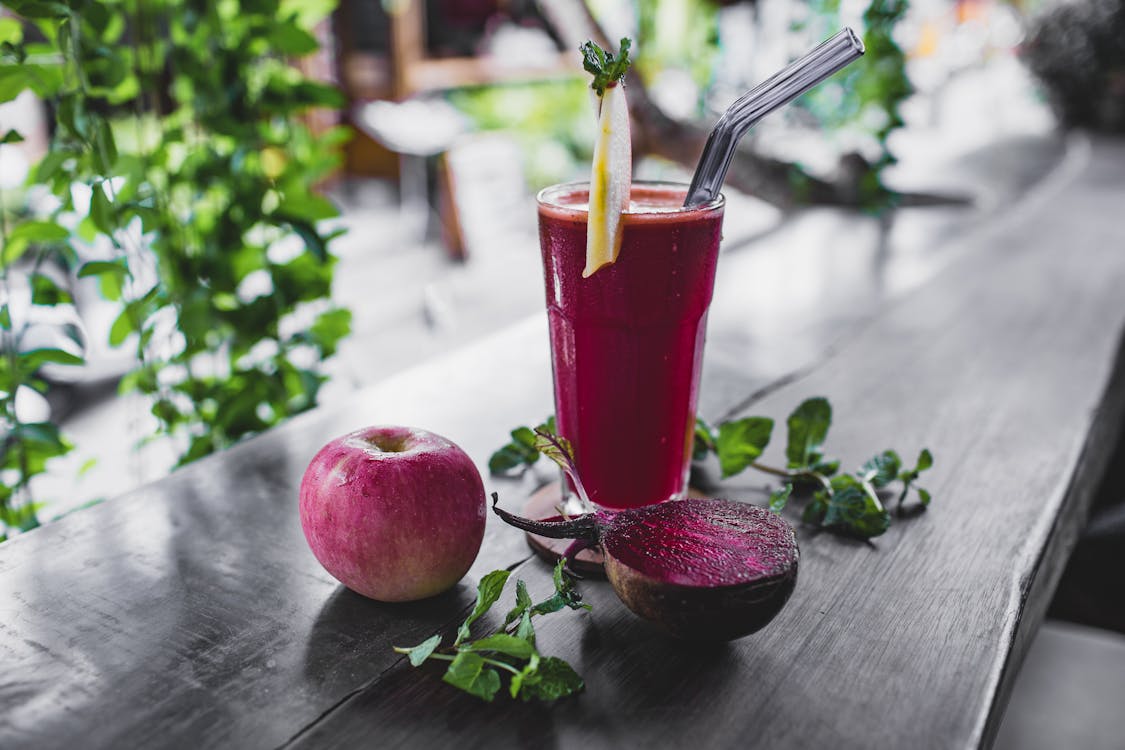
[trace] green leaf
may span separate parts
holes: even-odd
[[[805,508],[802,514],[802,522],[812,525],[820,525],[828,509],[828,493],[824,491],[819,491],[814,494],[812,499]]]
[[[496,570],[485,575],[478,584],[477,599],[473,610],[465,621],[459,627],[454,646],[458,646],[463,641],[470,636],[470,626],[494,605],[500,596],[504,586],[510,574],[509,570]]]
[[[42,364],[52,363],[66,365],[83,365],[85,360],[81,357],[61,349],[53,348],[37,348],[20,353],[21,364],[27,372],[35,372]]]
[[[559,435],[549,434],[537,434],[535,445],[537,451],[551,460],[564,469],[572,469],[574,464],[574,453],[571,443],[565,438]]]
[[[5,0],[5,5],[9,6],[15,13],[26,18],[35,19],[58,18],[64,18],[70,15],[71,11],[65,3],[46,0]]]
[[[346,337],[351,329],[352,314],[350,310],[339,308],[320,313],[308,330],[313,341],[321,350],[323,357],[329,357],[336,353],[339,341]]]
[[[921,504],[924,506],[928,507],[932,498],[930,493],[926,490],[924,488],[918,487],[917,490]]]
[[[9,305],[6,303],[0,306],[0,329],[7,330],[11,330],[12,326],[12,323]]]
[[[108,340],[110,345],[114,347],[120,346],[127,338],[130,334],[134,333],[136,329],[133,320],[133,310],[130,306],[126,306],[120,313],[114,321],[111,327]]]
[[[933,463],[933,458],[929,449],[922,449],[917,460],[916,465],[913,470],[916,476],[922,472],[932,467]]]
[[[275,50],[284,55],[299,57],[315,52],[319,47],[319,43],[313,35],[292,22],[284,22],[274,26],[269,35],[269,40]]]
[[[112,261],[91,261],[84,264],[79,270],[77,274],[78,278],[83,278],[108,274],[117,276],[122,280],[128,272],[124,259],[119,259]]]
[[[760,456],[769,442],[774,424],[772,419],[761,417],[747,417],[736,421],[724,422],[720,425],[716,446],[723,478],[730,477],[744,470]]]
[[[504,627],[518,619],[531,607],[533,603],[527,589],[526,585],[522,579],[517,579],[516,584],[516,604],[508,613],[505,618],[504,623]]]
[[[62,149],[53,150],[44,156],[35,169],[34,178],[38,183],[47,183],[63,168],[67,161],[77,158],[75,153]]]
[[[822,397],[814,397],[802,402],[787,419],[788,439],[786,453],[789,469],[801,469],[817,463],[823,456],[822,450],[832,419],[832,411],[828,400]]]
[[[498,673],[493,669],[485,667],[484,659],[478,654],[471,652],[460,652],[451,664],[443,677],[444,681],[469,693],[490,702],[501,687]]]
[[[461,649],[477,652],[495,652],[521,659],[528,659],[535,651],[534,647],[525,639],[503,633],[497,633],[484,638],[464,645]]]
[[[112,235],[115,228],[114,211],[113,206],[104,190],[103,184],[99,183],[92,187],[89,215],[98,229],[106,235]]]
[[[863,480],[869,482],[876,488],[883,488],[898,477],[901,466],[901,459],[895,451],[887,450],[873,457],[863,464],[858,473]]]
[[[539,452],[535,445],[535,435],[529,427],[521,426],[511,431],[512,440],[494,452],[489,459],[489,472],[494,475],[504,475],[512,472],[517,468],[522,470],[536,463],[539,457]]]
[[[516,637],[527,641],[535,646],[535,632],[531,617],[532,617],[531,609],[523,611],[521,618],[515,634]]]
[[[13,129],[9,129],[0,140],[0,145],[7,144],[12,144],[22,142],[26,139],[17,131]]]
[[[843,475],[832,479],[832,492],[829,498],[826,513],[821,521],[822,525],[863,538],[870,538],[880,535],[886,531],[890,524],[890,515],[870,490],[868,486],[858,478],[850,475]]]
[[[406,654],[412,666],[418,667],[437,649],[441,642],[442,638],[441,634],[436,634],[416,646],[409,648],[404,648],[394,647],[395,652]]]
[[[33,304],[47,306],[54,306],[60,304],[72,303],[73,299],[69,292],[56,283],[52,278],[37,272],[30,277]]]
[[[628,37],[620,39],[619,50],[616,56],[612,53],[604,50],[593,41],[587,41],[578,48],[582,55],[583,68],[594,77],[591,86],[598,96],[603,96],[606,88],[615,84],[624,77],[631,63],[629,56],[631,41]]]
[[[811,467],[812,471],[827,477],[830,477],[838,471],[840,464],[839,459],[822,459],[816,463]]]
[[[115,140],[109,122],[101,117],[93,119],[93,134],[92,145],[94,158],[101,174],[108,176],[112,171],[118,157]]]
[[[556,657],[546,657],[541,660],[536,671],[523,679],[519,694],[525,700],[537,699],[544,701],[551,701],[577,693],[584,689],[584,683],[582,679],[566,661]]]
[[[17,19],[8,17],[0,17],[0,42],[12,44],[19,44],[23,39],[23,28],[21,23]]]
[[[701,461],[705,459],[709,453],[716,450],[715,439],[715,431],[701,418],[697,417],[694,430],[692,458],[693,461]]]
[[[793,485],[787,483],[782,487],[772,492],[769,499],[769,509],[775,513],[780,514],[784,508],[793,490]]]
[[[555,587],[555,592],[552,596],[533,606],[530,611],[532,615],[548,614],[560,610],[565,607],[590,610],[591,606],[582,602],[580,593],[576,588],[572,577],[565,570],[565,560],[559,560],[553,571],[553,580]]]

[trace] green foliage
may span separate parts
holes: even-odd
[[[590,85],[599,97],[604,95],[605,89],[613,86],[624,77],[630,66],[629,52],[632,42],[627,36],[620,40],[619,52],[615,55],[612,51],[603,50],[599,45],[592,41],[588,41],[581,45],[579,50],[582,56],[583,68],[594,77]]]
[[[862,58],[797,100],[795,106],[807,109],[827,130],[856,129],[868,133],[878,147],[878,153],[871,162],[871,170],[860,185],[863,203],[876,207],[887,203],[892,195],[880,182],[880,171],[897,161],[887,145],[890,134],[904,124],[900,112],[901,105],[914,91],[906,73],[905,55],[894,39],[895,28],[904,18],[909,8],[909,0],[870,0],[863,14],[862,36],[866,51]],[[812,0],[808,6],[811,17],[797,28],[808,30],[810,40],[826,38],[841,26],[839,0]]]
[[[832,407],[826,398],[817,397],[804,400],[787,418],[786,469],[765,465],[754,460],[764,451],[770,437],[728,428],[728,454],[754,456],[741,463],[742,469],[753,468],[782,478],[784,484],[770,494],[769,508],[779,514],[788,503],[796,484],[807,485],[815,488],[802,514],[802,522],[844,535],[867,539],[881,535],[889,528],[892,519],[877,492],[897,480],[903,485],[898,501],[900,511],[911,487],[921,473],[932,466],[932,454],[924,448],[914,469],[903,470],[899,455],[894,450],[886,450],[866,461],[856,473],[834,476],[839,468],[839,461],[824,458],[824,447],[832,420]],[[719,427],[720,440],[710,444],[698,438],[700,434],[714,434],[714,430],[703,423],[697,427],[697,460],[713,450],[723,459],[721,440],[724,428],[766,418],[749,417],[733,422],[725,422]],[[919,488],[920,507],[924,509],[930,502],[929,492]],[[733,474],[724,467],[723,477]]]
[[[543,657],[537,648],[532,618],[556,612],[564,608],[589,610],[590,606],[583,603],[571,576],[564,570],[564,561],[559,561],[553,572],[554,593],[542,602],[534,603],[522,579],[516,581],[516,602],[498,630],[476,640],[470,640],[470,627],[498,601],[511,571],[498,570],[485,575],[478,585],[477,599],[469,615],[459,627],[452,647],[441,651],[442,636],[438,633],[414,647],[396,647],[394,651],[407,656],[412,666],[418,667],[428,660],[449,662],[442,681],[490,703],[502,687],[501,674],[505,674],[509,681],[509,694],[513,699],[551,701],[579,692],[585,687],[582,679],[567,662],[556,657]]]
[[[637,16],[637,43],[635,67],[646,84],[654,83],[661,73],[670,69],[686,72],[701,93],[695,107],[701,117],[704,112],[704,93],[714,77],[719,50],[719,20],[717,4],[711,0],[638,0],[635,4]]]
[[[754,462],[759,457],[770,440],[774,423],[772,419],[761,417],[748,417],[742,419],[724,422],[720,424],[715,444],[723,477],[728,477],[740,473]]]
[[[104,297],[121,305],[109,342],[134,347],[139,365],[121,384],[149,396],[163,432],[179,437],[182,464],[227,446],[314,405],[324,377],[320,366],[350,329],[350,314],[328,303],[332,275],[331,238],[317,224],[337,211],[312,188],[334,168],[342,130],[314,136],[299,117],[311,108],[341,105],[337,90],[304,78],[287,60],[317,49],[310,29],[333,5],[315,0],[145,0],[41,2],[18,0],[5,3],[19,18],[0,18],[0,102],[27,88],[52,102],[57,120],[50,152],[32,171],[31,180],[51,190],[61,203],[52,216],[34,217],[4,232],[4,274],[15,263],[35,263],[46,251],[63,252],[68,263],[75,260],[63,216],[78,214],[77,235],[87,242],[104,236],[115,250],[113,259],[85,263],[77,275],[97,278]],[[21,359],[18,332],[5,330],[5,384],[35,384],[33,369]],[[67,304],[69,292],[41,274],[33,281],[34,305]],[[80,357],[38,353],[31,362],[80,363]],[[75,202],[73,185],[89,187],[89,206]],[[3,491],[27,490],[27,471]],[[31,26],[47,41],[29,44]],[[14,415],[4,412],[11,444]],[[52,443],[53,456],[66,451],[62,440]]]

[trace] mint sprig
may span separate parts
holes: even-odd
[[[780,477],[784,485],[770,496],[769,507],[779,513],[789,501],[793,486],[812,487],[811,498],[801,514],[804,523],[844,535],[867,539],[882,535],[889,527],[892,519],[879,493],[896,481],[903,483],[897,505],[898,515],[903,515],[905,501],[912,486],[918,494],[921,510],[931,501],[930,493],[915,484],[920,474],[934,465],[931,451],[923,449],[914,468],[904,469],[898,453],[887,449],[868,460],[853,474],[837,475],[841,462],[827,456],[824,448],[832,421],[832,410],[827,398],[816,397],[804,400],[787,418],[786,467],[782,468],[762,464],[756,460],[768,445],[770,434],[763,426],[751,431],[748,426],[767,418],[751,417],[722,423],[717,430],[697,420],[694,458],[698,460],[710,453],[717,454],[724,479],[750,468]]]
[[[441,649],[442,635],[437,633],[414,647],[394,647],[396,652],[407,656],[412,666],[417,667],[430,660],[450,662],[442,681],[490,703],[501,689],[504,677],[508,679],[510,697],[525,700],[551,701],[579,692],[584,688],[583,680],[566,661],[555,657],[545,657],[538,651],[532,618],[556,612],[564,608],[590,610],[590,605],[583,603],[572,578],[564,569],[564,561],[560,561],[553,572],[554,593],[542,602],[534,603],[523,580],[516,580],[516,603],[498,630],[472,641],[470,626],[497,603],[511,571],[499,570],[486,574],[478,584],[477,599],[471,612],[458,629],[452,647]]]
[[[604,95],[606,89],[613,86],[624,77],[631,63],[629,52],[631,45],[631,40],[624,36],[620,41],[617,55],[603,49],[593,41],[587,41],[578,48],[582,55],[583,68],[594,77],[590,87],[600,96]]]
[[[513,429],[510,433],[511,441],[495,451],[490,458],[488,466],[491,474],[498,476],[512,476],[521,474],[538,461],[540,454],[536,446],[536,431],[556,433],[555,417],[551,416],[535,428],[523,426]]]
[[[832,421],[832,408],[827,398],[815,397],[804,400],[787,418],[786,464],[784,468],[758,462],[773,434],[774,420],[754,416],[721,422],[717,429],[697,418],[694,434],[693,460],[700,461],[712,454],[717,455],[723,479],[752,469],[778,477],[782,484],[769,497],[769,508],[780,514],[799,486],[806,489],[800,496],[809,498],[802,514],[803,522],[838,534],[866,539],[881,535],[891,525],[891,516],[884,504],[890,486],[897,481],[902,485],[897,497],[896,512],[901,516],[912,510],[904,504],[913,489],[919,500],[913,511],[925,510],[932,498],[927,490],[917,485],[918,476],[933,466],[933,456],[928,449],[922,449],[913,468],[905,469],[898,453],[888,449],[872,457],[852,474],[838,475],[841,461],[827,456],[825,446]],[[512,431],[513,436],[525,430],[533,436],[530,449],[523,455],[524,468],[535,463],[540,453],[551,457],[568,471],[579,488],[570,444],[553,433],[553,418],[534,430],[524,427]],[[544,446],[545,436],[546,432],[560,441]],[[511,448],[506,446],[493,455],[490,467],[501,453]]]

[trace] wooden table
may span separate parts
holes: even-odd
[[[836,407],[830,446],[850,467],[891,444],[911,455],[928,445],[938,460],[926,484],[936,497],[930,511],[866,545],[800,529],[801,578],[787,609],[760,634],[717,647],[675,642],[622,608],[606,584],[588,580],[580,586],[593,612],[552,615],[540,625],[540,648],[569,660],[586,679],[586,693],[551,707],[499,700],[489,706],[444,685],[432,671],[411,669],[390,647],[413,644],[460,621],[483,572],[509,566],[538,593],[549,587],[549,567],[530,556],[521,534],[491,519],[482,552],[470,575],[450,594],[418,604],[386,606],[338,587],[309,554],[296,519],[296,489],[307,460],[329,438],[370,422],[400,422],[424,426],[456,439],[482,466],[510,426],[534,421],[551,411],[545,327],[540,317],[384,382],[339,407],[322,409],[138,491],[73,515],[0,547],[0,747],[263,747],[956,747],[989,745],[1008,693],[1121,430],[1125,394],[1119,344],[1125,321],[1125,144],[1096,141],[987,232],[961,238],[952,261],[923,287],[842,329],[835,343],[792,376],[764,384],[739,375],[738,316],[717,315],[703,397],[710,417],[756,412],[780,418],[807,395],[826,394]],[[510,508],[520,506],[530,482],[489,480]],[[758,479],[725,487],[734,496],[760,498]]]

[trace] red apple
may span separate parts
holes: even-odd
[[[469,569],[479,550],[485,529],[486,503],[482,479],[470,457],[452,441],[425,430],[393,426],[375,426],[352,432],[326,444],[311,461],[301,481],[299,507],[301,525],[312,552],[328,572],[352,590],[376,600],[388,602],[411,601],[433,596],[451,588]]]

